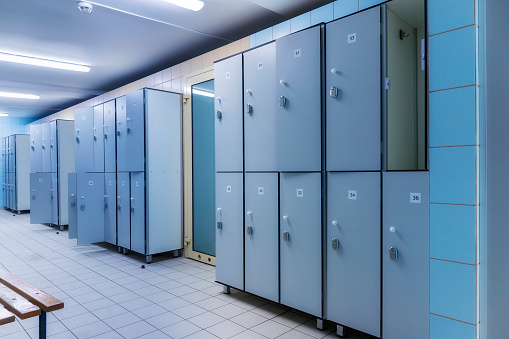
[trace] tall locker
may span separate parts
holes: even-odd
[[[215,127],[215,160],[216,172],[239,172],[243,171],[243,97],[242,74],[242,55],[239,54],[215,63],[214,70],[214,89],[216,98],[215,107],[216,112]]]
[[[9,208],[12,210],[16,209],[16,205],[15,201],[16,201],[15,181],[15,173],[9,173],[10,192],[9,201]]]
[[[279,196],[278,173],[245,173],[245,207],[246,211],[245,220],[245,291],[266,298],[275,302],[279,302],[279,227],[278,204]]]
[[[327,144],[326,151],[327,171],[376,171],[381,169],[381,48],[380,37],[381,31],[380,16],[381,7],[377,7],[327,24],[326,29],[326,105],[326,140]]]
[[[51,221],[50,223],[57,225],[59,225],[59,203],[60,199],[59,194],[59,186],[57,173],[50,173],[51,179],[51,188],[50,192],[51,200]]]
[[[131,172],[130,176],[130,198],[131,242],[130,250],[140,253],[145,254],[145,202],[145,172]]]
[[[116,207],[116,173],[105,173],[104,176],[104,241],[114,245],[117,245]]]
[[[31,198],[30,203],[30,223],[50,223],[52,219],[52,203],[51,180],[52,178],[51,173],[30,173],[30,194]]]
[[[130,207],[130,172],[117,172],[117,197],[116,201],[117,207],[117,220],[118,228],[117,232],[118,240],[118,246],[127,249],[131,249],[131,227],[130,214],[131,216]]]
[[[42,128],[41,130],[42,125],[30,125],[30,173],[37,173],[42,172]]]
[[[104,172],[116,172],[116,147],[115,124],[115,104],[116,100],[112,100],[104,103],[104,122],[103,131],[104,153]]]
[[[244,289],[244,262],[243,201],[243,173],[216,173],[216,180],[216,279],[219,283],[242,290]]]
[[[83,244],[94,243],[104,241],[104,173],[78,173],[76,176],[77,198],[77,244]]]
[[[380,244],[381,192],[380,194],[381,176],[380,172],[340,172],[338,173],[328,173],[327,188],[327,241],[326,245],[327,261],[327,290],[325,303],[327,319],[348,327],[356,329],[380,338],[380,313],[381,293],[380,289],[381,271]]]
[[[422,339],[429,338],[429,188],[429,172],[421,171],[414,172],[391,172],[383,173],[383,240],[382,253],[383,275],[383,332],[382,337],[388,339],[405,339],[409,338]]]
[[[50,137],[49,142],[50,164],[50,171],[53,172],[57,172],[58,170],[58,153],[57,132],[57,121],[54,121],[50,122]]]
[[[117,171],[127,171],[128,166],[127,163],[127,152],[128,154],[126,139],[127,135],[126,118],[126,96],[122,96],[115,100],[116,104],[116,152],[117,162],[116,160]]]
[[[276,104],[274,100],[276,93],[276,42],[262,46],[244,53],[244,109],[245,171],[277,171],[276,154]]]
[[[64,197],[67,197],[68,182],[68,174],[75,171],[75,153],[73,140],[74,138],[74,121],[64,120],[57,120],[51,123],[54,123],[57,131],[56,136],[57,163],[58,195],[59,199],[58,208],[58,224],[62,230],[63,225],[68,225],[68,204]]]
[[[321,171],[321,155],[322,91],[322,26],[316,26],[281,38],[276,41],[276,96],[277,134],[277,165],[279,171]]]
[[[68,211],[68,233],[69,239],[76,239],[77,237],[77,182],[76,173],[69,173],[68,178],[68,206],[69,204]]]
[[[14,171],[14,181],[13,179],[15,197],[16,197],[13,209],[19,212],[23,210],[30,210],[30,154],[29,150],[30,136],[23,134],[24,135],[19,134],[14,136],[15,143],[14,146],[14,154],[13,158],[15,162]]]
[[[145,161],[145,119],[144,90],[140,90],[126,94],[126,131],[125,142],[121,142],[117,147],[121,147],[125,149],[126,155],[126,162],[125,167],[118,165],[118,171],[144,171]]]
[[[104,114],[104,106],[105,105],[101,104],[94,107],[93,110],[94,119],[93,120],[93,172],[104,172],[104,136],[103,132],[104,126],[103,118]]]
[[[281,303],[321,318],[322,314],[322,216],[321,173],[281,173],[280,178],[280,297]]]
[[[94,126],[94,108],[83,108],[75,110],[75,151],[77,155],[75,159],[75,169],[77,173],[90,172],[94,172],[94,136],[93,132]]]
[[[51,132],[51,128],[50,123],[42,123],[41,126],[42,133],[41,146],[42,171],[46,173],[52,172],[51,163],[51,153],[50,148]]]

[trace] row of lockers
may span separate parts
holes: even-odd
[[[3,207],[19,212],[30,209],[29,190],[30,157],[29,150],[29,135],[16,134],[2,138],[2,155],[3,181],[2,185],[3,191]]]
[[[381,27],[381,7],[376,8],[324,25],[316,26],[218,62],[215,66],[216,121],[215,126],[216,172],[239,172],[246,171],[322,171],[322,147],[324,151],[326,171],[376,171],[381,169],[382,60],[381,35],[385,34]]]
[[[423,172],[343,172],[328,173],[326,179],[319,173],[218,173],[216,177],[216,280],[221,283],[283,304],[302,311],[375,336],[394,339],[427,338],[429,311],[429,173]],[[326,180],[327,196],[322,198],[322,180]],[[325,221],[323,207],[327,209]]]

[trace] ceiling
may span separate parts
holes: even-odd
[[[0,52],[30,56],[91,66],[91,71],[86,73],[23,65],[0,61],[0,91],[41,95],[39,100],[0,98],[0,112],[8,112],[10,117],[24,117],[39,118],[53,113],[184,61],[331,2],[331,0],[204,0],[205,6],[198,13],[184,9],[160,0],[108,0],[88,1],[94,5],[91,14],[79,12],[76,0],[17,0],[2,2],[0,13]]]

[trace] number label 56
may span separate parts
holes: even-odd
[[[410,193],[410,203],[421,203],[421,193]]]

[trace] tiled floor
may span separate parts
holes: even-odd
[[[215,283],[215,269],[211,266],[183,258],[173,258],[165,256],[154,257],[154,262],[142,268],[144,257],[136,254],[123,255],[118,253],[115,247],[95,245],[77,246],[75,240],[69,240],[67,231],[60,232],[48,226],[29,224],[29,214],[16,215],[4,210],[0,210],[0,266],[63,301],[66,308],[48,314],[48,338],[180,338],[197,339],[220,338],[250,339],[265,338],[297,339],[312,338],[338,338],[333,331],[333,327],[324,331],[316,330],[316,319],[276,304],[236,291],[228,295],[222,294],[222,286]],[[6,339],[38,338],[38,318],[36,317],[0,326],[0,337]]]

